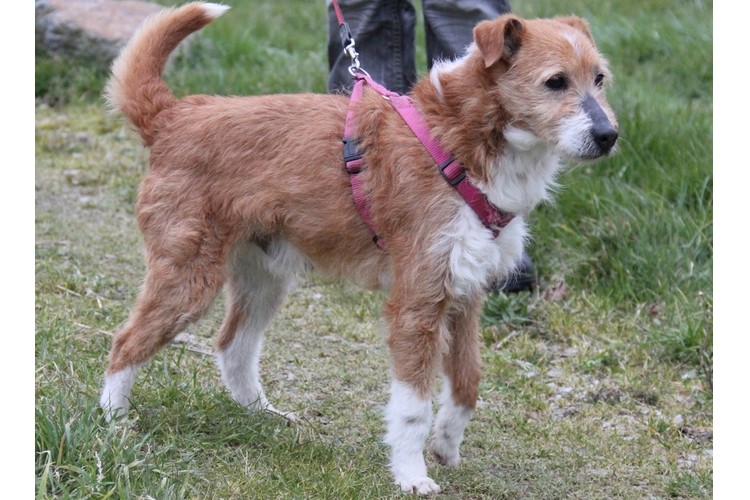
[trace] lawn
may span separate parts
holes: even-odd
[[[621,123],[621,153],[605,162],[572,169],[563,175],[556,203],[539,208],[530,218],[534,238],[528,249],[540,276],[535,293],[490,296],[485,307],[482,327],[484,372],[478,410],[467,431],[461,467],[449,470],[427,462],[447,498],[711,498],[713,485],[713,117],[712,2],[641,0],[603,2],[529,1],[512,4],[517,13],[531,18],[574,13],[587,18],[616,79],[608,95]],[[142,245],[132,208],[148,154],[118,116],[107,115],[99,96],[106,73],[36,52],[35,457],[37,498],[392,498],[400,495],[388,476],[382,416],[389,382],[388,357],[378,318],[383,296],[312,276],[295,291],[271,327],[261,365],[267,394],[276,407],[296,412],[303,421],[291,427],[272,417],[248,416],[226,393],[210,352],[212,336],[222,319],[222,301],[179,342],[162,350],[140,374],[133,392],[134,404],[126,424],[108,425],[96,405],[112,334],[126,318],[144,273]],[[234,8],[195,38],[192,51],[173,60],[166,77],[176,93],[256,94],[326,90],[325,17],[321,2],[295,0],[282,2],[229,2]]]

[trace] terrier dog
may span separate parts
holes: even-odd
[[[218,18],[228,7],[195,2],[157,14],[142,27],[115,61],[106,92],[110,102],[134,125],[150,152],[150,170],[141,183],[137,201],[137,218],[147,253],[147,276],[132,313],[114,338],[100,403],[109,417],[126,412],[137,368],[205,312],[224,286],[228,295],[226,315],[215,346],[223,380],[235,400],[250,410],[276,411],[267,401],[258,375],[263,333],[299,274],[314,270],[389,293],[385,309],[393,379],[385,415],[392,476],[403,491],[426,494],[441,490],[427,474],[423,451],[433,420],[432,397],[437,375],[442,374],[443,385],[430,446],[438,462],[452,467],[460,463],[459,446],[476,405],[480,375],[479,316],[488,285],[512,272],[521,255],[527,231],[523,216],[548,197],[562,163],[587,161],[613,154],[618,135],[615,117],[604,95],[610,76],[607,63],[597,50],[586,21],[575,17],[531,21],[508,15],[476,25],[473,42],[461,59],[437,63],[409,94],[433,136],[464,165],[466,176],[491,203],[514,218],[498,232],[481,223],[476,213],[442,177],[431,156],[385,99],[369,88],[357,104],[355,127],[364,155],[363,178],[373,221],[386,245],[378,247],[353,202],[351,184],[342,162],[342,136],[349,102],[347,96],[310,94],[233,97],[194,95],[176,99],[161,76],[168,56],[184,38]]]

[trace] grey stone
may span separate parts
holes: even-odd
[[[162,10],[163,6],[148,2],[129,0],[116,1],[110,0],[35,0],[36,24],[36,44],[42,46],[48,54],[64,57],[75,57],[84,59],[102,67],[108,67],[124,45],[146,18]]]

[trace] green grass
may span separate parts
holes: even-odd
[[[539,208],[530,218],[534,239],[529,248],[541,280],[536,294],[492,295],[485,307],[482,330],[484,367],[480,406],[467,432],[462,465],[453,471],[428,464],[449,498],[710,498],[713,484],[713,350],[712,3],[697,1],[617,1],[603,3],[561,0],[516,2],[516,12],[531,17],[575,13],[588,18],[600,48],[609,58],[616,80],[608,95],[621,123],[621,152],[608,161],[567,171],[555,204]],[[272,326],[262,364],[267,393],[277,407],[302,415],[305,423],[291,428],[274,419],[247,416],[225,392],[212,358],[180,344],[165,348],[141,373],[133,392],[134,407],[126,424],[106,425],[96,404],[111,335],[126,318],[143,274],[141,241],[132,215],[136,189],[146,167],[146,151],[118,118],[105,114],[99,94],[106,75],[79,62],[59,61],[36,52],[36,280],[35,463],[37,498],[387,498],[399,496],[388,475],[381,412],[387,400],[388,362],[378,318],[382,297],[316,278],[301,284]],[[260,94],[273,92],[326,91],[325,17],[320,3],[299,0],[284,2],[241,2],[194,40],[193,50],[174,58],[166,76],[176,93]],[[214,312],[189,331],[207,345],[221,319],[221,298]]]

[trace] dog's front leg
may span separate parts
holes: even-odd
[[[432,417],[432,407],[431,398],[421,395],[414,387],[407,383],[395,380],[392,383],[390,400],[386,410],[387,433],[385,441],[391,448],[391,471],[397,484],[401,487],[402,491],[419,494],[427,494],[440,491],[440,487],[428,476],[423,451],[430,428]]]
[[[423,452],[432,421],[432,388],[434,377],[439,367],[445,345],[445,329],[443,325],[442,304],[431,301],[414,304],[413,298],[396,292],[392,296],[386,309],[390,322],[389,344],[392,360],[393,379],[390,397],[385,413],[387,428],[385,440],[391,449],[391,471],[396,482],[404,492],[419,494],[437,493],[441,488],[428,476]]]
[[[464,438],[464,431],[472,416],[477,402],[480,377],[480,363],[479,320],[485,296],[477,295],[470,300],[455,307],[449,314],[450,348],[443,360],[443,386],[440,401],[441,406],[436,419],[431,444],[431,450],[439,463],[449,466],[457,466],[460,461],[459,447]]]

